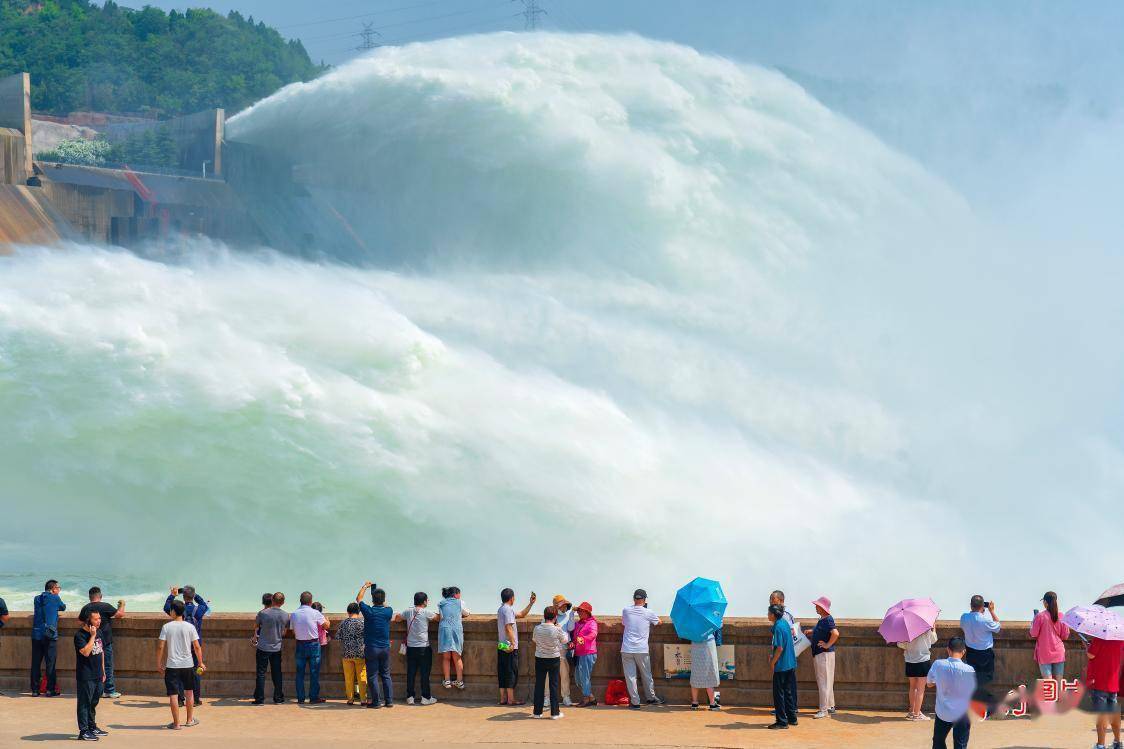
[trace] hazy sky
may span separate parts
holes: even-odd
[[[1116,42],[1124,32],[1124,4],[1113,2],[945,2],[838,0],[769,1],[725,0],[537,0],[548,13],[540,18],[544,28],[568,31],[631,31],[655,38],[674,40],[708,51],[769,64],[797,66],[814,73],[839,75],[878,74],[891,78],[919,73],[919,64],[940,56],[948,75],[983,64],[1001,64],[1003,74],[1020,78],[1062,68],[1075,77],[1095,80],[1121,68],[1124,53]],[[219,0],[196,2],[122,0],[121,5],[178,8],[208,6],[222,12],[235,9],[280,29],[284,35],[301,38],[312,57],[336,65],[354,55],[364,21],[373,25],[385,43],[401,43],[463,33],[523,29],[522,0],[334,0],[320,4],[303,0]]]

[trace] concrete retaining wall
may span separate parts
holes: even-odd
[[[178,167],[202,175],[205,161],[207,175],[219,175],[223,174],[222,153],[225,119],[224,109],[206,110],[161,121],[147,120],[124,123],[109,123],[99,129],[110,142],[120,142],[150,129],[165,128],[176,145],[178,153]]]
[[[840,708],[906,709],[904,668],[901,650],[883,643],[873,620],[838,620],[842,638],[838,647],[835,693]],[[204,626],[204,654],[209,670],[204,680],[204,697],[247,697],[253,693],[254,647],[249,643],[255,617],[251,614],[216,614],[206,618]],[[765,619],[728,619],[724,631],[726,643],[736,645],[736,679],[721,686],[725,705],[771,705],[770,676],[767,663],[770,637]],[[132,614],[113,625],[119,689],[130,694],[163,695],[162,682],[156,669],[156,636],[166,618],[160,614]],[[437,697],[464,700],[494,700],[496,696],[495,659],[496,626],[494,617],[475,616],[465,621],[465,666],[468,689],[462,693],[440,688],[440,664],[435,656],[433,679]],[[1027,622],[1005,622],[997,641],[998,662],[996,691],[1036,677]],[[0,636],[0,689],[27,690],[30,650],[30,614],[14,613]],[[620,677],[619,649],[622,629],[618,617],[601,617],[600,656],[594,672],[597,696],[601,697],[608,679]],[[662,679],[663,644],[680,642],[669,623],[653,629],[651,651],[658,693],[676,703],[689,701],[686,681]],[[61,626],[59,669],[63,691],[73,689],[73,633],[77,627],[74,613],[66,613]],[[325,655],[322,678],[326,698],[343,698],[339,645],[331,642]],[[801,706],[815,706],[816,692],[810,656],[801,655],[798,673]],[[396,653],[404,629],[395,625],[392,663],[396,695],[403,695],[404,658]],[[1082,673],[1085,665],[1084,651],[1076,640],[1068,646],[1067,678]],[[533,669],[533,652],[525,644],[522,659],[521,697],[529,700]],[[286,683],[292,683],[294,642],[286,640],[284,653]],[[940,622],[937,630],[942,641],[960,632],[956,622]],[[533,620],[520,621],[521,642],[529,643]],[[936,647],[933,657],[944,657],[943,647]],[[329,615],[334,627],[343,615]],[[431,640],[436,643],[436,626],[431,627]],[[296,695],[289,685],[287,697]]]
[[[10,128],[17,131],[23,136],[23,156],[22,160],[23,178],[9,183],[20,184],[32,173],[32,158],[30,92],[30,81],[28,73],[18,73],[0,79],[0,128]]]

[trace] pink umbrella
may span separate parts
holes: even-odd
[[[1108,611],[1104,606],[1095,605],[1091,606],[1075,606],[1065,613],[1063,620],[1070,628],[1084,635],[1104,640],[1110,640],[1119,641],[1124,640],[1124,619],[1114,612]]]
[[[878,630],[888,643],[908,642],[933,628],[941,610],[931,598],[904,599],[888,609]]]

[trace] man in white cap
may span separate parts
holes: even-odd
[[[811,643],[813,662],[819,696],[819,708],[813,717],[817,719],[828,717],[835,712],[834,690],[835,654],[834,647],[840,635],[830,611],[832,601],[824,595],[812,602],[820,618],[813,629],[804,630]]]

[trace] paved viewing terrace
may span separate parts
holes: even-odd
[[[98,710],[98,723],[110,733],[102,746],[125,747],[181,746],[195,748],[355,747],[493,747],[517,745],[561,745],[579,747],[752,747],[897,749],[931,746],[932,724],[907,722],[900,713],[844,710],[831,719],[813,721],[810,710],[801,710],[800,725],[783,732],[765,730],[773,715],[764,708],[731,707],[715,713],[674,706],[631,711],[623,707],[567,708],[561,721],[531,720],[529,707],[516,709],[488,705],[440,704],[426,707],[399,705],[390,710],[370,710],[336,701],[314,706],[294,704],[252,706],[248,699],[211,699],[198,711],[199,726],[174,732],[164,729],[171,717],[165,699],[126,696],[118,700],[103,700]],[[1074,712],[1063,717],[991,720],[972,725],[971,749],[1063,749],[1093,746],[1095,737],[1090,716]],[[37,742],[72,741],[75,733],[75,700],[69,695],[59,698],[32,698],[7,692],[0,696],[0,747],[30,746]]]

